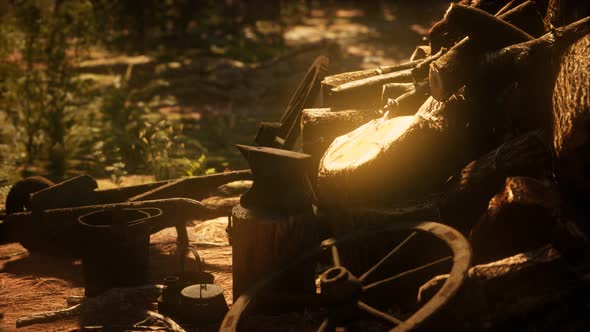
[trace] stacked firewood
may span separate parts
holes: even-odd
[[[510,280],[511,288],[530,277],[530,273],[521,273],[523,263],[511,256],[550,246],[551,262],[558,256],[570,267],[583,265],[589,246],[585,223],[590,187],[590,18],[590,5],[582,1],[564,1],[472,0],[451,4],[441,21],[432,26],[428,45],[419,45],[408,63],[327,76],[322,83],[322,109],[304,109],[301,123],[303,151],[312,155],[318,168],[316,184],[320,208],[327,211],[356,206],[388,207],[416,205],[416,200],[433,202],[441,222],[453,226],[470,238],[476,264],[495,264],[504,268],[500,274],[481,266],[477,271],[492,271],[490,275],[473,273],[473,280],[497,280],[503,286],[504,274],[517,273]],[[517,291],[497,301],[494,315],[503,316],[510,310],[505,304],[522,294]],[[526,264],[535,266],[542,274],[547,265],[553,270],[555,265],[542,258],[537,265],[533,254]],[[551,279],[550,287],[562,290],[570,288]],[[532,292],[544,301],[545,287]]]

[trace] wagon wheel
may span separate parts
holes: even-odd
[[[325,240],[317,247],[296,259],[285,267],[275,271],[258,283],[237,299],[224,319],[220,328],[220,332],[228,332],[248,330],[248,325],[243,323],[251,317],[255,320],[261,308],[269,308],[264,304],[269,304],[276,309],[286,303],[304,305],[307,317],[316,315],[312,323],[315,327],[310,330],[308,325],[305,330],[322,332],[333,331],[344,326],[352,326],[363,318],[362,329],[366,328],[366,318],[379,325],[379,329],[397,332],[412,330],[440,309],[458,290],[463,282],[471,261],[471,250],[467,241],[459,232],[448,226],[434,222],[406,222],[392,224],[385,228],[351,234],[341,238]],[[365,240],[372,236],[381,237],[385,234],[403,235],[390,251],[362,273],[355,275],[346,266],[341,248],[358,240]],[[440,274],[443,266],[449,275],[445,283],[433,297],[418,308],[414,307],[409,311],[402,311],[394,302],[401,297],[395,292],[386,291],[397,283],[413,279],[418,273],[425,277],[423,281],[416,280],[415,295],[420,285],[434,275]],[[331,267],[319,274],[319,287],[315,293],[285,292],[270,290],[287,274],[306,262],[321,260],[322,254],[327,254],[331,261]],[[407,258],[409,244],[419,239],[434,239],[446,248],[447,252],[423,264],[410,265],[410,268],[404,267],[401,271],[391,273],[391,263],[399,260],[399,255],[405,254]],[[387,302],[385,306],[381,303],[375,305],[369,301],[371,292]],[[374,281],[376,274],[388,276]],[[428,276],[424,276],[428,272],[433,272]]]

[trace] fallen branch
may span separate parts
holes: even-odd
[[[78,304],[73,306],[66,309],[37,313],[22,317],[18,318],[16,322],[16,327],[19,328],[28,326],[36,324],[49,323],[77,316],[80,312],[81,304]]]
[[[176,322],[169,318],[158,313],[148,310],[147,309],[146,313],[148,316],[156,320],[161,322],[167,326],[171,332],[185,332],[185,330],[179,325]]]

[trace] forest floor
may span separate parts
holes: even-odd
[[[101,75],[106,80],[114,79],[113,73],[122,72],[132,63],[134,84],[158,78],[168,80],[163,92],[174,96],[173,103],[162,103],[158,111],[173,117],[180,117],[193,131],[194,136],[207,147],[209,161],[220,160],[219,166],[237,169],[247,166],[234,145],[238,143],[247,144],[252,143],[259,122],[278,120],[287,105],[289,98],[315,57],[328,54],[332,60],[329,72],[335,73],[397,63],[407,60],[435,18],[441,17],[444,8],[434,8],[421,18],[395,17],[395,13],[390,13],[381,19],[369,19],[353,8],[336,10],[331,19],[319,10],[302,24],[291,27],[284,33],[285,41],[291,50],[275,60],[253,65],[221,57],[204,56],[190,50],[173,58],[159,59],[144,55],[108,55],[98,53],[83,64],[84,70],[89,75]],[[38,254],[29,254],[19,244],[0,244],[0,311],[5,315],[0,324],[0,330],[14,331],[17,318],[32,313],[66,308],[66,296],[84,294],[81,260],[62,259]],[[210,221],[200,221],[188,227],[188,232],[206,263],[205,269],[215,274],[216,283],[224,287],[226,300],[231,304],[232,277],[231,272],[231,249],[225,237],[226,220],[222,218]],[[174,229],[166,229],[151,237],[150,282],[159,283],[165,275],[177,270],[174,252],[176,235]],[[19,329],[19,331],[68,331],[78,328],[79,324],[76,318],[53,323],[36,325]],[[153,181],[149,176],[133,176],[123,178],[122,185]],[[101,188],[116,186],[108,180],[100,180]]]

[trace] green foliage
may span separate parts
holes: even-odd
[[[15,55],[11,71],[3,70],[5,75],[2,84],[2,100],[0,104],[0,111],[4,113],[17,132],[16,136],[22,139],[26,163],[30,164],[44,162],[50,174],[58,178],[64,177],[67,166],[67,161],[77,147],[66,144],[73,128],[78,121],[78,114],[85,108],[84,84],[76,80],[73,65],[77,60],[81,50],[91,42],[93,22],[89,14],[92,7],[90,1],[56,1],[49,5],[47,1],[21,0],[13,3],[13,15],[2,22],[3,30],[8,30],[1,43],[2,53]]]
[[[205,170],[205,149],[199,142],[184,135],[182,125],[167,119],[149,104],[141,100],[150,93],[156,83],[148,84],[141,89],[133,89],[129,87],[129,81],[133,67],[129,67],[127,74],[119,83],[103,92],[102,106],[100,110],[100,126],[95,155],[99,156],[102,164],[111,164],[122,163],[128,172],[134,173],[141,172],[147,172],[155,175],[157,180],[176,178],[187,175],[194,175],[203,174]],[[200,158],[195,161],[185,157],[193,153],[200,153]]]

